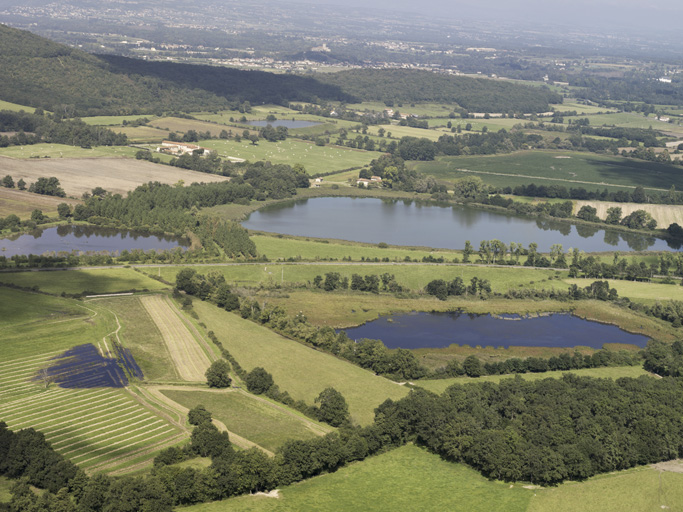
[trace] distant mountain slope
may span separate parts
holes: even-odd
[[[224,108],[231,101],[249,101],[253,103],[292,101],[309,101],[317,97],[329,100],[351,99],[336,86],[321,83],[309,78],[205,66],[153,62],[110,56],[97,56],[53,42],[28,32],[0,25],[0,99],[57,112],[67,116],[78,115],[149,113],[176,110],[188,111]]]
[[[395,69],[377,70],[364,69],[345,71],[323,75],[319,79],[342,88],[347,93],[366,101],[402,102],[407,103],[423,101],[445,103],[455,103],[470,112],[514,112],[535,113],[549,111],[549,103],[562,103],[562,97],[544,87],[532,87],[510,82],[479,78],[436,74],[429,71]]]

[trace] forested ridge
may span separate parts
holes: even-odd
[[[286,101],[312,101],[317,98],[328,100],[353,100],[336,86],[322,83],[310,78],[216,67],[169,63],[157,63],[121,57],[92,55],[77,49],[55,43],[31,33],[0,25],[0,69],[4,70],[0,78],[0,97],[7,101],[57,112],[66,117],[100,115],[159,113],[166,111],[194,111],[227,108],[229,101],[249,101],[261,103],[282,103]]]
[[[403,102],[424,102],[456,103],[466,111],[491,113],[500,112],[512,112],[535,113],[548,111],[551,103],[562,103],[562,97],[546,88],[526,86],[508,82],[459,76],[441,75],[426,71],[393,69],[379,70],[362,69],[332,73],[319,77],[327,83],[338,85],[347,93],[366,101]],[[409,112],[409,106],[405,104],[404,109]]]

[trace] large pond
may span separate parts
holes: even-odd
[[[21,235],[15,239],[0,239],[0,256],[26,255],[30,254],[39,255],[55,252],[96,252],[107,251],[112,253],[135,249],[148,250],[171,250],[180,246],[186,246],[188,242],[171,237],[145,235],[131,231],[123,231],[115,229],[89,226],[77,226],[61,225],[61,226],[35,231],[29,234]]]
[[[624,331],[613,325],[607,325],[578,318],[569,314],[556,314],[529,318],[516,316],[494,317],[490,315],[471,315],[463,313],[413,313],[382,317],[355,328],[346,329],[347,335],[352,339],[380,339],[389,348],[443,348],[452,344],[487,347],[527,346],[532,347],[565,347],[586,346],[599,349],[606,343],[622,343],[645,347],[649,338]]]
[[[260,120],[258,121],[249,121],[245,123],[252,126],[261,127],[265,127],[270,124],[274,129],[281,126],[288,128],[288,129],[305,128],[318,125],[323,123],[313,121],[295,120],[283,120],[267,121]]]
[[[672,250],[665,240],[639,234],[605,229],[596,226],[517,216],[463,206],[440,206],[405,200],[390,200],[370,198],[324,197],[281,203],[253,212],[243,224],[248,229],[293,235],[340,239],[371,243],[385,242],[390,244],[452,249],[462,249],[468,239],[478,249],[480,241],[497,239],[507,244],[513,242],[525,244],[537,243],[540,251],[547,252],[553,244],[562,244],[565,250],[575,247],[587,252],[646,250]]]

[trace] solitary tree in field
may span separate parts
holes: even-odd
[[[198,425],[207,422],[211,422],[211,413],[202,405],[198,405],[192,409],[188,413],[188,420],[190,424],[194,425]]]
[[[247,388],[251,393],[260,394],[264,393],[273,386],[274,383],[272,375],[267,372],[263,367],[255,367],[247,376],[245,380],[246,382]]]
[[[340,425],[349,418],[348,406],[342,394],[333,388],[324,389],[315,400],[315,403],[320,403],[318,415],[320,420],[325,422],[334,427],[336,427]]]
[[[205,373],[209,387],[225,388],[230,386],[231,382],[229,375],[230,366],[225,360],[219,359],[221,360],[214,361]]]

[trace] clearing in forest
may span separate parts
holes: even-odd
[[[174,311],[167,297],[159,295],[144,296],[140,300],[162,335],[171,357],[181,378],[186,381],[200,382],[205,380],[205,373],[210,364],[210,360],[202,349],[193,335]]]

